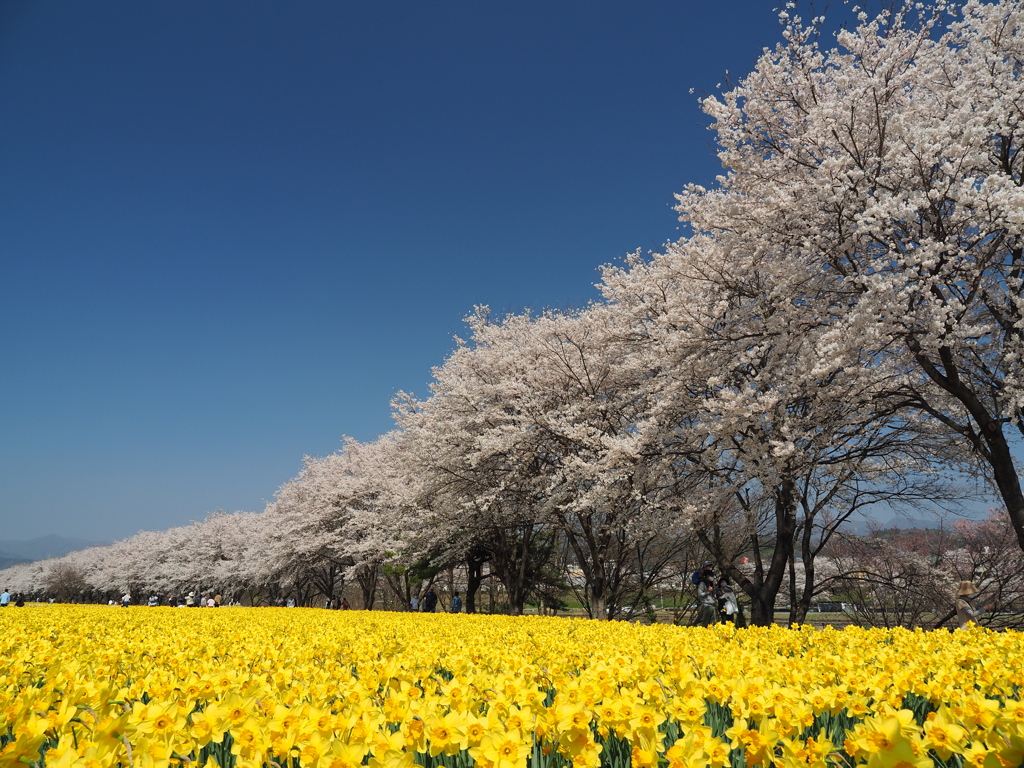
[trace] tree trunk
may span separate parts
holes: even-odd
[[[785,477],[776,488],[774,495],[775,539],[773,553],[767,569],[763,567],[760,541],[755,529],[751,534],[755,571],[753,580],[747,577],[726,557],[722,547],[710,539],[706,531],[697,530],[698,538],[708,551],[716,558],[723,573],[727,573],[751,600],[751,611],[750,624],[758,626],[769,626],[773,624],[776,599],[786,573],[794,548],[794,539],[796,530],[795,497],[796,483],[791,477]]]
[[[344,588],[344,580],[341,574],[341,570],[337,563],[333,561],[329,561],[315,572],[313,579],[314,586],[327,598],[328,604],[334,597],[336,592],[340,593]]]
[[[801,537],[801,558],[804,569],[804,586],[798,601],[791,612],[791,623],[798,623],[803,624],[809,611],[815,588],[815,553],[813,543],[813,518],[805,511],[804,527]],[[791,560],[795,560],[795,552]]]
[[[375,602],[379,572],[377,564],[372,564],[360,570],[357,578],[361,589],[363,605],[364,610],[373,610]]]
[[[795,482],[791,477],[785,477],[776,489],[775,498],[776,537],[773,554],[761,589],[752,609],[752,624],[760,626],[768,626],[774,623],[774,613],[776,598],[786,572],[787,566],[794,550],[794,539],[796,527],[795,500]]]
[[[522,615],[527,594],[532,583],[533,571],[540,567],[540,562],[531,563],[531,556],[538,556],[534,544],[539,533],[533,524],[513,526],[497,532],[496,545],[490,553],[491,571],[505,588],[509,600],[508,613],[512,615]]]
[[[399,610],[410,611],[411,607],[412,589],[408,571],[405,567],[385,573],[385,582],[390,588],[399,602],[400,606]]]
[[[803,623],[803,617],[800,613],[800,607],[798,603],[796,579],[795,555],[790,557],[788,565],[789,579],[788,589],[789,595],[789,605],[790,607],[788,620],[789,626],[792,626]]]
[[[907,335],[906,341],[916,360],[931,380],[961,403],[966,409],[978,427],[978,433],[966,428],[959,430],[973,447],[976,454],[988,464],[992,472],[991,476],[1004,504],[1020,548],[1024,551],[1024,491],[1015,467],[1011,450],[1003,430],[1003,422],[991,414],[977,394],[964,380],[957,369],[952,353],[944,349],[939,350],[943,366],[943,371],[922,350],[916,338]],[[926,411],[948,423],[949,419],[944,417],[924,402]]]
[[[478,592],[483,580],[482,567],[485,561],[483,555],[469,555],[466,560],[467,572],[467,587],[465,604],[467,613],[476,613],[476,599]]]
[[[991,420],[986,426],[985,433],[986,442],[989,446],[990,460],[994,480],[1006,509],[1009,519],[1017,537],[1020,548],[1024,551],[1024,495],[1009,446],[1000,424]]]
[[[595,529],[591,516],[581,514],[576,517],[579,528],[578,533],[566,518],[561,521],[568,542],[574,553],[585,582],[584,593],[588,603],[588,614],[592,619],[607,620],[608,586],[605,565],[605,557],[611,538],[605,531]],[[598,519],[597,528],[603,527],[608,521],[601,521],[597,514]]]

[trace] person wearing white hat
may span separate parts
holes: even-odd
[[[969,622],[977,622],[978,617],[983,613],[992,611],[997,603],[987,604],[980,608],[975,607],[974,602],[980,591],[970,580],[962,580],[959,585],[957,592],[956,609],[957,617],[960,629],[966,629]]]

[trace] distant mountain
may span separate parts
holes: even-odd
[[[961,519],[980,519],[982,515],[975,514],[962,516],[948,515],[941,517],[936,515],[917,517],[891,515],[885,519],[860,517],[849,521],[844,525],[844,529],[857,535],[868,535],[874,530],[932,530],[940,528],[952,529],[957,521]]]
[[[48,535],[26,540],[0,540],[0,567],[5,567],[19,562],[32,561],[62,556],[74,551],[97,545],[99,542],[55,535]]]
[[[16,565],[20,563],[28,562],[22,559],[16,558],[4,557],[0,556],[0,570]]]
[[[953,522],[953,518],[942,519],[937,517],[893,517],[886,521],[876,521],[880,530],[893,529],[907,530],[936,529],[943,527],[948,528],[952,527]]]

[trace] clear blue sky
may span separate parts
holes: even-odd
[[[431,367],[442,362],[474,303],[505,310],[581,305],[595,297],[596,268],[637,248],[651,250],[678,236],[672,195],[690,180],[710,185],[719,169],[696,95],[744,72],[780,34],[773,3],[762,0],[606,2],[260,2],[256,0],[145,2],[3,0],[0,9],[0,515],[5,536],[24,538],[53,533],[102,541],[185,523],[219,509],[259,509],[301,466],[302,455],[336,451],[344,434],[368,441],[391,427],[389,400],[400,389],[425,395]]]

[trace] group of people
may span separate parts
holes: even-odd
[[[744,619],[735,592],[727,577],[723,576],[715,581],[713,564],[708,560],[692,577],[697,593],[697,612],[692,624],[696,626],[707,626],[717,623],[732,623],[743,627]],[[955,607],[958,624],[961,629],[974,622],[984,613],[993,611],[1000,603],[978,604],[979,589],[970,581],[961,581],[958,588]],[[223,601],[220,594],[197,597],[195,592],[190,592],[181,599],[170,594],[166,604],[181,607],[220,607]],[[435,613],[438,605],[438,596],[431,586],[422,598],[412,597],[409,608],[413,611]],[[12,596],[7,588],[0,592],[0,608],[5,608],[13,602],[18,607],[24,606],[24,599],[19,595]],[[347,611],[350,607],[347,598],[331,598],[324,607],[330,609]],[[450,613],[461,613],[463,603],[458,591],[454,591],[450,606]],[[128,607],[133,602],[130,592],[126,592],[118,603],[111,599],[108,604]],[[154,594],[148,598],[148,605],[153,607],[161,605],[161,598]],[[278,605],[295,606],[295,599],[291,598],[285,603],[279,600]]]
[[[437,610],[438,596],[431,586],[421,598],[413,596],[410,601],[410,610],[417,612],[424,612],[433,613]]]
[[[197,597],[195,592],[190,592],[183,597],[170,594],[167,599],[166,605],[180,607],[220,607],[222,603],[222,598],[221,594],[211,595],[204,595]],[[111,599],[108,604],[129,607],[133,599],[130,591],[126,591],[118,601]],[[163,604],[159,595],[151,594],[146,602],[149,607],[156,607]]]
[[[410,601],[409,609],[414,612],[421,612],[436,613],[438,602],[438,596],[432,587],[429,587],[422,597],[413,596]],[[454,591],[450,605],[450,612],[455,613],[459,613],[462,608],[462,600],[458,591]]]
[[[692,578],[697,588],[697,602],[698,610],[693,622],[694,626],[707,626],[717,623],[730,623],[742,625],[743,620],[736,594],[727,577],[723,576],[716,581],[714,577],[714,570],[711,562],[705,562],[699,570],[694,573]]]
[[[1,594],[0,592],[0,608],[5,608],[13,602],[16,607],[23,607],[25,604],[23,596],[19,594],[13,596],[6,587]]]

